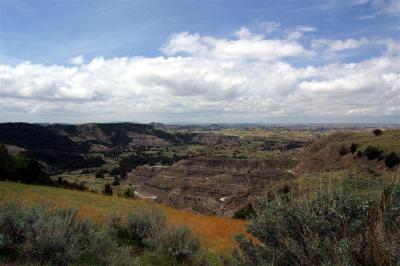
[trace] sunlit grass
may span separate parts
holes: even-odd
[[[82,192],[50,187],[29,185],[7,182],[0,182],[0,201],[12,201],[19,202],[23,204],[36,203],[43,203],[51,207],[56,207],[75,208],[79,210],[79,215],[83,218],[88,218],[99,224],[106,224],[113,213],[118,213],[124,216],[132,209],[138,207],[153,207],[162,209],[166,214],[170,223],[174,225],[181,225],[188,226],[200,239],[205,247],[214,252],[230,252],[235,246],[234,236],[245,232],[245,222],[241,220],[232,219],[221,217],[201,215],[187,211],[174,209],[167,206],[154,203],[142,200],[137,200],[106,196],[99,194],[87,192]]]

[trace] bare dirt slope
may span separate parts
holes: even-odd
[[[219,157],[197,157],[179,161],[171,166],[143,166],[139,167],[130,173],[128,178],[125,182],[138,186],[140,192],[150,194],[157,196],[157,201],[180,208],[193,210],[202,213],[229,216],[233,216],[235,212],[243,208],[254,199],[262,192],[264,187],[275,180],[292,178],[295,177],[286,170],[289,166],[287,159],[256,160],[227,158]]]

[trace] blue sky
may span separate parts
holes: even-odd
[[[37,0],[33,1],[1,0],[1,24],[0,28],[1,50],[1,58],[3,62],[14,64],[24,61],[47,64],[63,64],[71,57],[82,54],[89,58],[101,55],[108,58],[122,56],[155,56],[160,54],[158,50],[171,34],[184,31],[195,32],[216,37],[228,37],[237,29],[244,26],[259,32],[259,25],[266,21],[274,21],[281,24],[282,28],[289,30],[299,25],[307,25],[320,29],[313,33],[313,37],[326,37],[336,39],[352,37],[398,37],[399,17],[379,14],[379,9],[369,1],[362,2],[340,1],[299,1],[295,0],[289,1],[229,1],[207,0],[198,1],[178,0],[93,1],[95,0],[49,1]],[[365,51],[364,55],[357,55],[358,59],[368,57],[371,51]],[[283,33],[276,31],[274,35]]]
[[[167,122],[181,121],[206,122],[279,122],[292,121],[303,122],[344,121],[399,122],[398,114],[399,70],[398,62],[400,22],[400,0],[254,1],[182,0],[151,0],[97,1],[91,0],[43,1],[0,0],[0,97],[0,120],[25,120],[31,122],[53,121],[58,122],[115,121],[124,120],[146,122],[156,121]],[[350,102],[351,97],[364,97],[366,102]],[[372,94],[388,97],[379,101],[369,98]],[[376,75],[377,79],[366,82],[363,76]],[[315,107],[319,112],[312,112],[310,105]],[[114,106],[125,106],[121,110]],[[106,113],[99,113],[100,107]]]

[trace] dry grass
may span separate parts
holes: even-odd
[[[82,192],[49,187],[29,185],[7,182],[0,182],[0,201],[12,201],[19,202],[23,204],[36,203],[43,203],[51,207],[59,207],[74,208],[78,209],[81,217],[90,219],[97,223],[103,224],[107,223],[111,214],[115,212],[125,216],[132,208],[141,206],[148,207],[154,207],[162,209],[166,214],[170,223],[174,225],[184,225],[190,228],[200,239],[203,245],[212,252],[220,252],[225,253],[231,251],[235,246],[234,236],[245,232],[245,222],[241,220],[232,219],[221,217],[200,215],[187,211],[174,209],[170,207],[141,200],[137,200],[106,196],[88,192]]]

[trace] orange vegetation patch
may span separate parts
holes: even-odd
[[[79,215],[83,218],[87,218],[97,223],[104,224],[108,222],[110,217],[113,213],[118,213],[124,216],[132,209],[138,207],[153,207],[162,209],[166,214],[171,224],[180,226],[183,225],[189,227],[200,239],[205,247],[211,251],[220,252],[229,252],[236,246],[234,238],[238,234],[245,233],[245,222],[241,220],[212,216],[208,216],[171,208],[171,207],[142,200],[137,200],[106,196],[88,192],[82,192],[49,187],[29,185],[7,182],[0,182],[0,201],[8,201],[19,202],[23,204],[36,203],[42,203],[47,205],[45,206],[56,207],[75,208],[79,210]]]

